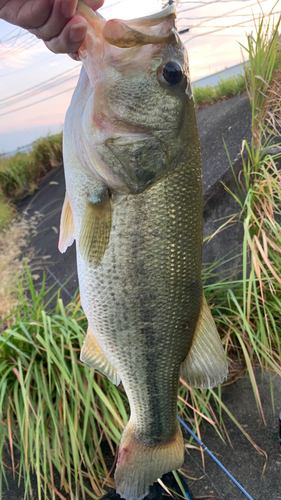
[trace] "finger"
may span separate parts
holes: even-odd
[[[54,53],[74,53],[78,50],[82,43],[85,37],[88,25],[85,19],[81,16],[77,15],[67,23],[63,30],[59,34],[58,36],[54,37],[50,40],[45,42],[46,46]]]
[[[96,10],[100,8],[104,4],[104,0],[83,0],[84,3],[95,11]]]
[[[1,6],[0,12],[1,18],[11,23],[26,29],[36,28],[41,25],[45,23],[48,19],[52,11],[53,0],[32,0],[28,1],[22,0],[6,0],[4,6]],[[0,4],[2,3],[0,0]]]
[[[82,1],[95,11],[96,10],[100,8],[104,4],[104,0],[84,0]],[[77,61],[81,61],[78,51],[84,39],[79,43],[79,47],[77,47],[76,51],[68,54],[73,60]]]
[[[35,29],[29,30],[30,32],[34,34],[39,38],[45,41],[49,41],[53,38],[59,35],[71,18],[75,17],[76,4],[76,0],[54,0],[52,10],[47,20],[43,25],[39,26]]]
[[[64,43],[64,34],[60,35],[65,28],[71,18],[72,20],[75,15],[76,7],[77,3],[76,0],[54,0],[52,11],[46,23],[35,29],[29,30],[30,32],[34,34],[39,38],[46,42],[52,41],[53,38],[60,36],[60,38]],[[82,29],[82,25],[70,31],[73,35],[72,42],[81,41],[85,37],[84,29]],[[86,0],[90,5],[95,10],[103,4],[103,0]],[[57,41],[51,45],[53,46],[57,45]],[[67,44],[71,41],[69,40]]]

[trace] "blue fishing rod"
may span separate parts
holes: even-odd
[[[279,450],[281,453],[281,411],[279,414]]]
[[[244,489],[218,460],[210,451],[206,446],[193,432],[183,421],[178,415],[178,417],[179,422],[183,425],[183,426],[191,435],[203,449],[205,451],[209,454],[209,455],[219,466],[227,475],[232,481],[240,490],[249,500],[253,500],[253,499]],[[280,438],[280,448],[281,446],[281,436]],[[280,414],[280,419],[281,417],[281,412]],[[280,422],[281,424],[281,419]]]

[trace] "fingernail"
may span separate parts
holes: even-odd
[[[84,38],[87,30],[87,23],[85,22],[81,22],[77,24],[75,24],[73,25],[70,30],[70,37],[73,42],[78,42]]]

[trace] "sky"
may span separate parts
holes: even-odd
[[[12,152],[18,148],[30,144],[36,139],[49,133],[56,133],[62,130],[65,114],[78,78],[81,64],[64,55],[53,54],[45,47],[44,43],[24,30],[0,20],[0,153]],[[177,4],[178,16],[177,25],[178,31],[190,27],[189,32],[182,36],[189,54],[191,78],[193,82],[201,78],[242,62],[241,44],[246,45],[248,34],[255,34],[253,16],[257,18],[261,15],[261,9],[266,14],[270,13],[275,4],[274,12],[278,13],[281,9],[275,0],[205,0],[179,0]],[[105,0],[104,7],[99,11],[107,20],[115,17],[127,19],[148,15],[162,9],[163,0]]]

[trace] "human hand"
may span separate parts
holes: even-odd
[[[44,41],[47,47],[54,53],[67,53],[77,60],[75,53],[81,45],[85,37],[87,29],[87,22],[82,16],[76,14],[77,0],[0,0],[0,18],[10,23],[26,29]],[[104,0],[84,0],[82,1],[95,11],[103,5]]]

